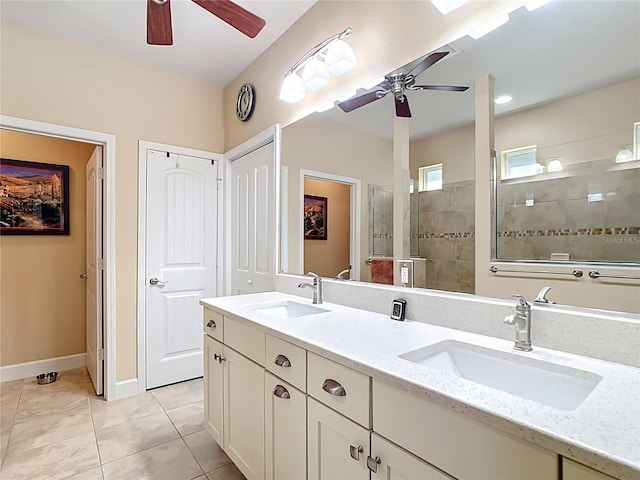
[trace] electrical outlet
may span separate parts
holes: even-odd
[[[409,284],[409,268],[405,266],[401,267],[401,283],[407,284],[408,282]]]
[[[413,265],[413,260],[398,260],[397,263],[399,270],[396,270],[398,277],[398,284],[407,287],[413,287],[414,280]]]

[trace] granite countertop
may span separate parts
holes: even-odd
[[[288,300],[311,306],[311,299],[277,292],[267,292],[247,295],[202,299],[200,304],[223,314],[230,314],[247,319],[271,334],[406,391],[411,392],[436,403],[618,478],[637,480],[640,476],[640,369],[632,367],[534,346],[531,352],[515,352],[513,342],[407,319],[403,322],[393,321],[386,315],[329,303],[317,305],[327,312],[290,319],[277,318],[255,310],[258,305]],[[565,411],[504,392],[402,359],[400,355],[444,340],[454,340],[532,359],[536,359],[597,374],[603,378],[585,401],[572,411]]]

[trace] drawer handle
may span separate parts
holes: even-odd
[[[226,361],[226,358],[221,355],[214,353],[214,360],[215,360],[222,364],[222,363]]]
[[[290,398],[290,394],[287,389],[283,386],[281,385],[277,385],[274,390],[273,392],[274,396],[275,396],[282,399],[288,399]]]
[[[274,362],[277,366],[284,367],[291,367],[291,363],[289,359],[285,356],[281,354],[280,354],[278,355],[277,355],[274,361]]]
[[[214,320],[209,320],[208,324],[207,322],[207,327],[210,328],[216,328],[216,324]]]
[[[357,446],[350,445],[350,455],[354,460],[359,461],[360,452],[361,453],[363,453],[363,447],[361,446]]]
[[[374,473],[377,473],[377,466],[382,463],[380,457],[376,456],[375,459],[369,456],[367,456],[367,466],[370,471]]]
[[[326,379],[322,387],[323,390],[332,395],[337,396],[346,396],[346,392],[343,386],[336,381],[332,379]]]

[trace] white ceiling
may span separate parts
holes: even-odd
[[[90,44],[131,58],[213,83],[224,87],[233,80],[312,6],[316,0],[233,0],[237,3],[265,20],[267,24],[255,39],[250,39],[190,0],[171,0],[174,45],[167,47],[146,45],[146,0],[0,0],[0,13],[2,17],[18,23]]]
[[[446,84],[471,86],[469,90],[463,93],[428,91],[407,92],[412,115],[410,127],[412,138],[420,138],[456,127],[473,123],[475,108],[475,79],[489,72],[495,77],[495,96],[508,93],[514,100],[505,106],[496,105],[496,114],[506,113],[606,86],[640,75],[640,1],[588,0],[557,0],[533,12],[521,8],[511,13],[511,21],[477,41],[465,36],[451,45],[461,53],[446,57],[417,77],[416,84]],[[394,99],[391,93],[384,98],[347,114],[338,108],[319,114],[332,121],[388,139],[393,138]],[[406,73],[409,68],[399,68]]]

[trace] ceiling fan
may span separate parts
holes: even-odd
[[[380,99],[384,97],[389,93],[393,93],[395,100],[396,115],[400,117],[411,117],[411,113],[405,91],[408,90],[432,90],[462,92],[466,91],[470,87],[462,86],[438,85],[416,85],[415,82],[417,76],[446,56],[450,52],[436,52],[427,56],[407,73],[393,73],[385,76],[385,80],[372,89],[358,96],[339,103],[338,106],[345,112],[349,112]]]
[[[195,3],[249,37],[254,39],[266,23],[263,19],[257,16],[230,0],[191,0]],[[170,0],[147,0],[147,43],[151,45],[173,45]]]

